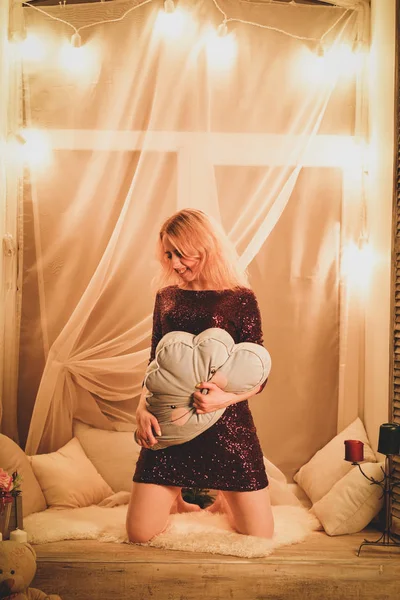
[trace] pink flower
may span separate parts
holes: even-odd
[[[13,481],[12,476],[11,476],[1,468],[0,469],[0,491],[7,492],[5,493],[10,492],[13,488]]]

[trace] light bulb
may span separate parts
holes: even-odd
[[[209,64],[213,70],[230,70],[237,56],[237,42],[233,33],[226,35],[218,35],[218,32],[214,29],[207,34],[206,39],[206,51]]]
[[[368,50],[368,44],[364,41],[360,39],[356,39],[353,44],[352,47],[352,52],[355,54],[365,54]]]
[[[23,147],[21,148],[23,159],[33,167],[43,167],[49,164],[51,159],[51,151],[49,138],[42,130],[25,129],[20,134],[21,138],[27,141],[24,143],[18,140],[20,144],[23,143]]]
[[[29,33],[24,40],[19,43],[22,58],[28,62],[39,62],[43,60],[45,56],[46,52],[45,44],[41,38],[34,34]]]
[[[59,63],[62,68],[73,75],[77,80],[86,81],[90,78],[94,77],[99,68],[100,62],[98,56],[98,49],[93,41],[89,41],[82,45],[79,34],[73,34],[70,44],[65,40],[61,46],[59,52]]]
[[[359,243],[350,242],[343,251],[341,268],[342,276],[348,277],[349,282],[353,282],[360,290],[365,290],[369,284],[375,261],[374,252],[369,244],[367,236],[363,234],[360,236]]]
[[[26,31],[27,30],[23,29],[18,31],[13,31],[10,36],[9,40],[15,43],[21,43],[26,39],[27,35]]]
[[[228,33],[228,28],[225,22],[224,22],[220,24],[217,29],[217,35],[220,37],[225,37]]]
[[[72,35],[71,39],[71,43],[72,47],[76,48],[80,48],[82,44],[82,40],[80,35],[77,31],[76,33]]]
[[[21,145],[25,145],[27,142],[26,138],[20,133],[16,133],[14,136],[16,141]]]
[[[172,11],[159,10],[154,26],[154,30],[156,34],[167,38],[174,39],[179,38],[187,28],[189,21],[189,14],[179,9]]]
[[[164,3],[164,9],[165,13],[169,14],[174,12],[175,10],[175,5],[173,0],[165,0]]]
[[[320,57],[324,57],[325,55],[325,49],[323,43],[320,41],[317,46],[316,51],[317,56]]]

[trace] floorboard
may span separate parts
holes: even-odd
[[[351,600],[400,600],[400,549],[366,548],[357,556],[358,547],[365,537],[372,539],[380,535],[372,530],[358,534],[331,538],[322,532],[314,532],[303,543],[281,548],[266,558],[247,559],[203,553],[168,551],[126,544],[102,543],[90,540],[57,542],[35,546],[38,567],[33,586],[49,593],[57,593],[65,600],[197,600],[260,600],[264,599]]]

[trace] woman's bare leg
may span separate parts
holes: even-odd
[[[242,534],[251,535],[259,537],[271,538],[274,531],[274,524],[268,487],[261,490],[248,492],[235,492],[219,491],[215,503],[206,509],[210,512],[220,512],[227,515],[229,522],[233,529]]]
[[[156,485],[157,484],[137,483],[134,482],[127,512],[126,527],[129,541],[139,543],[143,543],[147,542],[164,530],[167,524],[171,509],[181,491],[180,487]]]
[[[231,514],[232,524],[234,528],[238,533],[266,538],[272,538],[274,531],[274,522],[270,500],[269,488],[265,488],[260,490],[247,492],[232,492],[224,491],[223,494],[229,506]]]

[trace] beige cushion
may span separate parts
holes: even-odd
[[[139,455],[141,448],[134,440],[133,432],[122,432],[101,430],[87,425],[77,421],[74,422],[74,434],[80,442],[85,453],[102,477],[107,482],[114,492],[124,491],[130,491],[132,486],[132,479],[137,459]]]
[[[46,501],[39,484],[33,471],[29,460],[25,453],[13,440],[0,433],[0,467],[11,475],[15,470],[21,475],[22,481],[21,485],[22,493],[23,516],[27,516],[33,513],[42,511],[47,508]]]
[[[77,438],[74,438],[56,452],[30,457],[33,470],[39,482],[49,507],[57,509],[78,508],[97,504],[112,493],[112,490],[96,470],[85,454]]]
[[[263,459],[265,467],[268,476],[271,505],[301,505],[300,501],[293,492],[289,485],[288,485],[286,477],[283,472],[264,456]]]
[[[338,482],[331,489],[322,499],[315,503],[310,511],[319,519],[328,535],[334,536],[358,532],[365,528],[381,509],[383,501],[381,487],[370,483],[361,473],[358,467],[352,466],[350,471]],[[368,476],[380,481],[383,476],[381,468],[384,463],[364,463],[361,468]]]
[[[263,346],[250,342],[236,343],[228,332],[219,328],[210,328],[197,335],[181,331],[172,331],[163,336],[157,345],[155,358],[148,366],[145,377],[145,385],[149,392],[147,399],[149,411],[156,416],[161,430],[161,435],[157,437],[157,444],[150,448],[156,450],[172,445],[184,443],[199,435],[214,424],[224,412],[225,408],[203,414],[197,414],[192,401],[192,395],[198,383],[212,381],[227,392],[242,393],[256,389],[267,379],[271,366],[271,359],[269,353]]]
[[[279,505],[294,506],[301,506],[302,504],[300,500],[296,496],[289,485],[269,477],[269,489],[271,504],[273,506]]]
[[[344,441],[348,439],[361,440],[364,444],[364,458],[366,462],[376,462],[376,457],[371,447],[363,424],[358,417],[356,420],[334,438],[324,447],[313,456],[310,461],[301,467],[294,477],[294,481],[298,483],[303,489],[311,500],[313,504],[319,501],[333,486],[337,482],[349,472],[352,468],[351,463],[344,460],[345,452]]]
[[[283,472],[275,465],[268,459],[264,456],[263,459],[264,464],[268,477],[268,478],[273,479],[286,484],[287,483],[287,479]]]
[[[312,506],[311,500],[308,497],[304,491],[298,484],[294,483],[289,483],[288,486],[289,488],[296,497],[300,502],[301,505],[308,509],[310,509]]]

